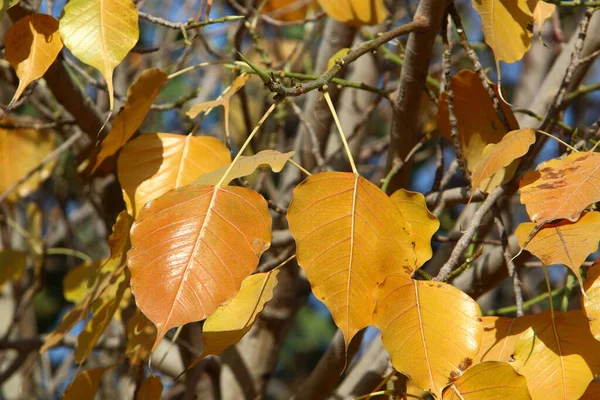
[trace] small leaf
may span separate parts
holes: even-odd
[[[60,21],[60,33],[65,45],[79,60],[99,70],[106,82],[109,95],[110,109],[114,109],[113,70],[121,62],[137,42],[139,37],[138,16],[138,11],[132,0],[70,0],[64,8]]]
[[[63,395],[62,400],[77,400],[94,398],[99,386],[101,378],[108,368],[96,368],[85,371],[76,376],[73,382],[68,386]]]
[[[146,203],[159,197],[170,190],[189,184],[198,176],[230,163],[232,158],[229,151],[218,139],[205,136],[187,136],[165,133],[142,134],[124,146],[118,158],[118,175],[128,212],[132,215],[137,217],[140,211]]]
[[[162,87],[167,80],[167,75],[160,69],[153,68],[143,71],[137,80],[128,90],[126,105],[120,110],[113,123],[111,130],[102,143],[102,147],[97,157],[94,170],[98,168],[105,159],[115,154],[131,137],[143,122],[154,100]]]
[[[556,4],[547,3],[542,0],[527,0],[528,5],[533,14],[533,19],[539,30],[541,30],[546,19],[550,18],[556,9]]]
[[[537,171],[529,171],[520,182],[521,203],[525,205],[532,222],[541,223],[561,219],[577,220],[582,211],[591,204],[600,201],[600,153],[584,152],[570,154],[562,160],[554,159],[542,163]]]
[[[75,303],[79,303],[85,298],[96,283],[100,268],[104,262],[100,261],[94,261],[88,262],[86,261],[75,268],[69,271],[63,279],[63,293],[66,300]]]
[[[515,160],[525,155],[530,147],[535,141],[536,137],[533,129],[526,128],[509,132],[505,135],[501,141],[496,144],[491,145],[490,149],[474,168],[472,176],[472,188],[473,192],[480,187],[482,182],[486,179],[491,177],[500,170],[509,166]]]
[[[143,382],[136,396],[136,400],[160,400],[162,395],[163,387],[160,377],[156,376],[151,376]]]
[[[296,242],[298,263],[305,271],[315,296],[328,307],[337,326],[341,329],[347,346],[358,331],[371,324],[373,310],[372,291],[391,273],[402,273],[409,277],[416,268],[416,259],[412,245],[413,239],[410,224],[404,220],[397,207],[383,191],[359,175],[339,172],[325,172],[312,175],[294,189],[293,196],[287,215],[290,231]]]
[[[475,301],[457,288],[440,282],[412,280],[403,274],[390,275],[376,289],[374,295],[376,305],[373,316],[373,324],[381,330],[383,345],[389,353],[394,368],[411,379],[420,388],[429,392],[439,398],[444,387],[459,378],[466,369],[471,366],[479,348],[482,334],[481,315],[479,307]]]
[[[57,57],[64,45],[58,32],[59,24],[58,20],[49,15],[41,14],[33,14],[24,17],[8,28],[5,41],[6,45],[5,56],[7,61],[13,66],[19,79],[19,85],[10,103],[17,101],[28,85],[32,82],[42,77]]]
[[[482,317],[483,332],[480,349],[475,359],[476,364],[481,362],[492,361],[508,362],[511,356],[514,351],[515,345],[519,337],[532,323],[530,316],[515,318],[510,318],[491,316]]]
[[[532,326],[521,335],[515,346],[513,366],[517,372],[526,377],[529,390],[534,400],[566,400],[577,399],[582,396],[590,382],[600,371],[600,342],[596,341],[590,332],[587,319],[581,310],[573,310],[566,313],[555,312],[555,319],[550,318],[552,313],[548,310],[537,315]]]
[[[444,390],[442,400],[479,400],[498,399],[527,400],[531,399],[527,386],[527,382],[525,378],[517,373],[508,363],[490,361],[479,364],[469,369],[451,386]]]
[[[527,251],[540,259],[544,265],[563,264],[572,270],[582,287],[582,280],[579,269],[589,255],[597,250],[600,239],[600,212],[590,212],[582,215],[578,221],[574,222],[564,220],[544,225],[525,247]],[[521,247],[537,225],[533,223],[521,223],[515,232]]]
[[[0,253],[0,291],[4,284],[13,280],[19,280],[22,276],[25,270],[27,257],[26,253],[12,250],[2,250]]]
[[[137,366],[141,362],[145,362],[151,353],[152,347],[156,339],[156,329],[153,323],[137,308],[134,314],[128,321],[126,325],[127,343],[125,353],[131,366]]]
[[[189,185],[168,192],[143,208],[131,231],[132,248],[128,255],[128,264],[131,274],[131,286],[137,305],[156,326],[158,331],[154,349],[170,328],[206,318],[216,311],[219,305],[233,297],[238,291],[242,281],[255,269],[262,253],[269,248],[271,239],[271,219],[265,199],[252,190],[241,187],[219,187],[204,185]]]
[[[600,341],[600,262],[597,261],[594,265],[588,268],[585,285],[583,287],[587,297],[583,296],[581,300],[582,304],[582,308],[587,316],[588,317],[590,329],[593,336]]]
[[[330,17],[337,20],[354,26],[373,25],[379,24],[383,22],[388,14],[388,12],[383,0],[372,0],[368,1],[362,0],[318,0],[319,4]]]
[[[251,175],[259,168],[265,166],[271,168],[273,172],[280,172],[288,161],[295,153],[293,152],[283,153],[273,150],[264,150],[252,156],[244,157],[240,157],[225,179],[223,183],[225,185],[229,184],[232,180]],[[202,175],[193,182],[195,184],[217,184],[221,179],[230,165],[227,165],[220,168]]]

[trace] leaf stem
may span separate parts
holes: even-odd
[[[60,248],[56,247],[58,248],[51,248],[47,249],[45,253],[48,255],[65,255],[69,256],[76,257],[84,261],[89,262],[93,261],[91,257],[84,253],[80,251],[74,249],[64,248]]]
[[[546,292],[539,295],[523,303],[523,310],[527,311],[533,306],[549,298],[552,303],[554,297],[562,295],[566,288],[562,287],[554,290],[550,294]],[[497,310],[490,310],[485,313],[486,316],[499,315],[503,315],[517,312],[517,305],[508,306],[496,309]]]
[[[552,291],[551,288],[549,276],[547,271],[548,267],[544,265],[543,265],[542,269],[543,268],[547,289],[547,293],[551,296]],[[552,318],[553,322],[554,320],[554,307],[553,300],[549,302]]]
[[[561,303],[561,311],[563,312],[567,312],[572,291],[576,280],[575,275],[568,270],[567,271],[566,283],[565,283],[563,295]]]
[[[308,176],[309,176],[313,175],[307,170],[299,164],[291,159],[289,159],[288,162],[293,165]]]
[[[551,134],[541,130],[535,130],[535,131],[552,139],[560,143],[569,149],[574,152],[579,152],[579,150],[568,144],[559,138]]]
[[[341,140],[343,144],[349,160],[353,173],[358,175],[358,171],[352,156],[352,154],[345,136],[340,122],[338,116],[331,99],[329,94],[324,86],[323,91],[323,95],[329,107],[339,132]]]

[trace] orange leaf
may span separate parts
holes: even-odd
[[[382,23],[388,14],[388,12],[383,0],[372,0],[368,1],[362,0],[317,0],[323,9],[330,17],[342,22],[355,26],[370,25],[374,25]]]
[[[597,250],[600,237],[600,212],[590,212],[582,215],[578,221],[574,222],[564,220],[544,225],[527,245],[525,249],[538,258],[546,265],[557,264],[563,264],[574,272],[582,288],[583,284],[579,269],[588,256]],[[521,223],[515,232],[521,247],[530,234],[536,227],[536,223]]]
[[[127,322],[126,327],[127,343],[125,353],[129,360],[130,365],[137,366],[141,361],[146,361],[149,356],[156,337],[156,329],[152,322],[137,308],[136,309],[134,314]]]
[[[58,32],[59,26],[59,21],[49,15],[41,14],[33,14],[24,17],[8,28],[5,40],[6,47],[5,54],[6,60],[13,66],[19,79],[19,85],[10,103],[14,103],[20,97],[27,86],[33,81],[42,77],[57,57],[64,45]]]
[[[165,133],[143,134],[125,145],[118,158],[118,175],[128,212],[132,215],[137,217],[142,207],[148,202],[159,197],[170,190],[189,184],[200,175],[231,163],[230,151],[217,139],[205,136],[188,136]]]
[[[441,282],[412,280],[403,274],[395,274],[387,277],[383,283],[376,288],[374,295],[376,306],[373,316],[373,324],[381,330],[383,345],[389,353],[394,368],[411,379],[417,386],[439,398],[444,387],[453,382],[472,364],[480,346],[482,330],[480,309],[476,302],[457,288]]]
[[[482,318],[483,332],[480,349],[475,359],[475,363],[490,361],[508,362],[511,356],[514,351],[515,345],[521,333],[525,331],[531,324],[531,318],[528,316],[517,318],[510,318],[491,316],[486,316]]]
[[[508,363],[490,361],[479,364],[469,369],[449,387],[444,391],[442,400],[477,400],[500,399],[523,400],[530,400],[531,397],[527,388],[527,382],[525,378],[517,373]]]
[[[526,377],[529,390],[534,400],[563,400],[578,399],[585,391],[588,385],[600,371],[600,342],[596,341],[590,332],[587,319],[581,310],[575,310],[564,313],[556,312],[554,320],[550,317],[552,313],[548,310],[540,314],[537,314],[532,326],[521,335],[515,346],[513,367],[521,374]]]
[[[410,224],[412,233],[415,239],[413,247],[416,257],[416,265],[420,267],[432,257],[431,239],[440,226],[439,220],[428,210],[424,196],[420,193],[400,189],[390,196],[392,200],[402,215],[404,220]]]
[[[526,154],[529,148],[535,141],[536,137],[533,129],[526,128],[526,129],[515,130],[508,133],[503,137],[501,141],[493,145],[490,149],[474,168],[472,176],[472,186],[473,192],[478,188],[484,180],[491,177],[500,170],[508,166],[515,160]]]
[[[203,185],[189,185],[169,192],[145,205],[131,230],[132,248],[128,255],[128,264],[131,274],[131,286],[137,305],[156,326],[158,331],[154,349],[169,329],[191,322],[204,319],[216,311],[219,305],[233,297],[238,291],[242,281],[256,268],[261,254],[270,247],[271,233],[271,219],[265,199],[255,192],[243,187],[222,187]]]
[[[391,273],[403,272],[408,276],[417,268],[412,244],[413,238],[410,225],[405,221],[395,205],[383,191],[359,175],[339,172],[325,172],[312,175],[294,189],[293,196],[287,215],[290,231],[296,241],[298,263],[305,271],[315,296],[328,307],[337,326],[341,329],[347,346],[354,335],[361,329],[371,324],[373,310],[372,291]]]
[[[142,384],[136,396],[136,400],[160,400],[162,395],[163,387],[160,377],[156,376],[152,376],[145,380]]]
[[[96,368],[85,371],[77,376],[64,392],[62,399],[65,400],[76,400],[94,398],[99,386],[102,376],[109,368]]]
[[[115,154],[131,137],[140,126],[145,118],[154,100],[162,87],[167,80],[167,74],[161,70],[156,68],[144,70],[134,84],[128,89],[127,96],[127,100],[123,108],[119,112],[113,122],[111,130],[103,141],[101,149],[96,159],[96,163],[93,170],[97,169],[105,159]]]
[[[462,70],[452,78],[451,85],[454,95],[455,112],[458,124],[459,140],[468,169],[472,172],[483,157],[483,149],[490,143],[494,144],[500,142],[508,131],[496,114],[495,109],[487,91],[484,87],[476,73],[466,70]],[[438,124],[440,131],[440,135],[452,141],[450,127],[446,93],[442,92],[439,102],[438,115]],[[512,130],[518,129],[518,125],[510,106],[501,101],[500,105]],[[497,95],[498,93],[497,85],[492,85]]]
[[[596,339],[600,341],[600,279],[599,281],[600,273],[600,262],[597,261],[593,266],[588,269],[585,285],[583,286],[586,296],[582,296],[581,300],[583,309],[588,318],[591,332]]]
[[[314,4],[312,3],[307,4],[307,1],[289,0],[268,0],[262,9],[261,12],[269,14],[272,18],[283,21],[297,21],[305,19],[309,7],[314,8]]]
[[[595,381],[591,383],[590,384],[582,397],[578,400],[596,400],[600,398],[600,382],[596,381]]]
[[[541,223],[561,219],[577,220],[582,211],[591,204],[600,201],[600,153],[580,152],[571,154],[561,160],[555,159],[542,163],[538,170],[529,172],[524,176],[520,183],[521,203],[525,205],[532,222]]]

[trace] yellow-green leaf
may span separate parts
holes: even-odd
[[[444,390],[442,400],[481,400],[498,399],[527,400],[531,399],[527,386],[527,382],[524,376],[518,374],[508,363],[490,361],[482,363],[470,368],[449,387]]]
[[[27,254],[23,252],[11,250],[2,250],[0,253],[0,290],[6,282],[20,279],[25,271]]]
[[[73,382],[68,386],[63,395],[62,400],[77,400],[94,398],[99,386],[101,378],[108,368],[96,368],[85,371],[76,376]]]
[[[99,70],[106,82],[108,89],[111,111],[114,107],[113,70],[121,62],[137,42],[139,37],[138,16],[138,11],[132,0],[70,0],[64,8],[60,21],[60,31],[64,44],[79,60]]]
[[[167,80],[167,75],[161,69],[154,68],[143,71],[137,80],[128,90],[127,100],[125,105],[119,112],[114,121],[111,130],[107,136],[103,141],[101,150],[97,157],[94,171],[107,158],[116,153],[131,137],[143,122],[154,100],[162,87]]]
[[[163,389],[163,386],[160,377],[156,376],[151,376],[143,382],[136,396],[136,400],[160,400]]]
[[[342,22],[347,23],[354,26],[371,25],[382,23],[388,14],[388,12],[383,0],[318,0],[319,4],[330,17]]]
[[[5,52],[6,59],[14,68],[19,79],[19,85],[11,102],[16,101],[31,82],[42,77],[59,54],[63,47],[62,41],[58,32],[59,24],[58,20],[49,15],[41,14],[33,14],[24,17],[11,26],[6,33],[5,43],[6,47]]]
[[[482,332],[481,315],[479,307],[475,301],[457,288],[441,282],[412,280],[403,274],[389,275],[375,291],[374,296],[376,305],[373,316],[373,324],[381,330],[383,345],[389,353],[394,368],[411,379],[420,388],[430,392],[439,398],[444,387],[458,378],[472,364],[480,346]]]

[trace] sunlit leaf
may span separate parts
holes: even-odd
[[[125,353],[129,360],[130,365],[137,366],[139,363],[147,360],[150,354],[153,345],[156,339],[156,329],[154,325],[137,307],[134,314],[127,322],[126,327],[127,343]]]
[[[14,68],[19,79],[19,85],[13,97],[12,102],[16,101],[31,82],[42,77],[57,57],[64,45],[58,32],[59,24],[58,20],[49,15],[41,14],[33,14],[24,17],[11,26],[6,32],[5,45],[5,57]]]
[[[81,61],[99,70],[107,83],[111,111],[114,107],[113,70],[121,62],[137,42],[139,37],[138,16],[138,11],[132,0],[70,0],[64,8],[60,21],[60,34],[66,47]]]
[[[228,184],[235,179],[251,175],[260,167],[270,167],[275,172],[280,172],[288,161],[294,154],[294,152],[281,153],[274,150],[263,150],[252,156],[244,157],[240,157],[226,177],[223,183],[224,185]],[[202,175],[192,182],[196,184],[214,184],[218,183],[228,169],[228,165]]]
[[[135,400],[160,400],[163,389],[163,386],[160,377],[156,376],[151,376],[143,382],[136,396]]]
[[[128,89],[127,100],[123,108],[121,109],[113,122],[111,130],[102,143],[102,147],[97,157],[94,171],[107,158],[116,153],[131,137],[143,122],[154,100],[167,79],[167,75],[162,70],[154,68],[143,71],[134,84]]]
[[[99,261],[87,261],[82,263],[75,268],[69,271],[63,279],[63,293],[66,300],[74,303],[78,303],[83,300],[95,284],[97,279],[100,267],[105,262]]]
[[[90,308],[86,307],[86,302],[82,301],[66,313],[59,324],[51,333],[47,335],[43,345],[40,349],[40,354],[44,353],[50,348],[58,344],[69,331],[83,318],[87,317]]]
[[[600,201],[600,153],[583,152],[569,154],[566,158],[560,160],[554,159],[547,161],[540,165],[537,171],[529,171],[520,182],[521,203],[525,205],[532,222],[541,223],[561,219],[577,220],[582,211],[591,204]]]
[[[25,271],[27,257],[26,253],[20,251],[8,250],[9,249],[0,251],[0,290],[2,289],[3,285],[9,281],[20,279]]]
[[[440,282],[412,280],[404,274],[389,275],[377,288],[374,295],[376,305],[373,317],[373,324],[381,330],[383,343],[390,356],[394,368],[411,379],[418,387],[430,392],[439,398],[444,387],[459,378],[466,369],[471,366],[479,348],[482,334],[481,313],[477,303],[457,288]]]
[[[526,128],[509,132],[497,144],[493,144],[473,170],[472,177],[472,186],[473,192],[481,186],[482,182],[491,177],[500,170],[508,166],[515,160],[526,154],[529,148],[535,141],[536,137],[533,129]]]
[[[26,176],[39,165],[40,161],[50,154],[55,147],[55,136],[53,132],[30,129],[0,129],[0,172],[0,193],[4,192]],[[18,189],[9,196],[9,200],[15,200],[19,196],[24,197],[36,190],[43,181],[49,177],[55,164],[54,160],[47,163],[44,167],[32,174],[32,176],[19,185]],[[0,122],[11,124],[13,120],[5,119]]]
[[[126,211],[121,211],[118,215],[115,223],[113,226],[112,231],[108,238],[108,242],[111,254],[109,259],[121,259],[124,252],[128,251],[129,234],[133,219]]]
[[[469,369],[449,387],[443,392],[442,400],[481,400],[498,399],[527,400],[531,399],[527,386],[526,379],[520,375],[507,363],[490,361],[479,364]]]
[[[581,400],[595,400],[600,399],[600,382],[596,381],[595,381],[591,383],[590,384],[587,389],[583,396],[579,399]]]
[[[477,11],[481,18],[485,41],[492,49],[497,60],[512,63],[520,60],[530,47],[532,40],[532,34],[529,27],[533,22],[533,17],[526,0],[472,0],[473,7]]]
[[[315,296],[328,307],[336,324],[342,331],[347,346],[359,330],[371,324],[373,310],[372,291],[391,273],[402,273],[409,277],[416,268],[416,259],[412,244],[414,240],[409,222],[405,221],[397,207],[386,194],[370,182],[358,175],[339,172],[326,172],[312,175],[294,189],[292,202],[289,207],[287,217],[291,233],[297,243],[297,261],[305,271]]]
[[[421,266],[432,257],[431,238],[439,228],[439,220],[428,210],[425,198],[421,193],[413,192],[401,189],[390,195],[392,200],[402,215],[404,220],[410,224],[412,233],[414,237],[414,250],[416,257],[417,266]]]
[[[582,215],[578,221],[572,222],[567,220],[546,224],[531,240],[524,249],[540,259],[544,265],[562,264],[571,269],[582,287],[582,280],[579,268],[591,253],[597,251],[600,238],[600,212],[591,212]],[[521,247],[525,242],[536,227],[536,223],[522,223],[517,228],[515,232]]]
[[[566,313],[555,312],[555,319],[551,320],[551,312],[547,310],[534,320],[534,324],[521,335],[515,346],[513,367],[521,374],[526,377],[529,391],[534,400],[552,400],[559,399],[563,400],[578,399],[585,391],[588,385],[600,371],[600,342],[596,341],[590,332],[587,318],[581,310],[573,310]]]
[[[530,316],[515,318],[511,318],[491,316],[482,317],[483,332],[480,349],[475,359],[475,363],[490,361],[508,362],[511,356],[514,351],[515,345],[519,337],[532,323]]]
[[[189,185],[168,192],[143,208],[131,231],[132,248],[128,255],[128,263],[131,273],[131,286],[137,305],[156,326],[158,331],[154,349],[170,328],[207,318],[223,303],[236,295],[242,282],[256,267],[261,254],[269,248],[271,239],[271,219],[266,202],[263,197],[247,188],[200,185]]]
[[[73,382],[68,386],[63,395],[62,400],[77,400],[94,398],[99,386],[101,378],[108,368],[95,368],[83,372],[76,376]]]
[[[310,8],[314,8],[314,4],[312,3],[307,4],[307,1],[289,0],[267,0],[261,11],[278,20],[285,21],[298,21],[306,18],[307,10]]]
[[[354,26],[371,25],[382,23],[388,15],[387,9],[383,0],[372,0],[368,1],[362,0],[318,0],[319,4],[330,17],[342,22],[347,23]]]
[[[546,19],[550,18],[556,9],[556,5],[554,4],[547,3],[542,0],[527,0],[528,5],[533,14],[534,23],[538,26],[538,29],[541,30],[544,22]]]
[[[118,175],[128,212],[136,217],[147,202],[159,197],[168,191],[189,184],[200,175],[231,163],[231,156],[229,151],[218,139],[205,136],[188,136],[165,133],[142,134],[123,147],[118,159]]]
[[[581,300],[583,309],[588,318],[591,332],[596,339],[600,341],[600,263],[596,262],[592,267],[588,268],[587,275],[584,287],[584,290],[587,297],[582,296]]]

